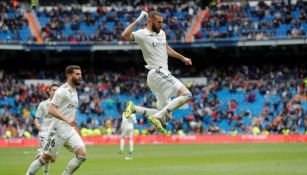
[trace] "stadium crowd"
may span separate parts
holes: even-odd
[[[284,66],[232,66],[228,67],[209,67],[196,72],[197,77],[206,77],[208,83],[204,85],[189,83],[187,85],[193,94],[193,98],[186,109],[182,109],[184,113],[174,114],[174,119],[167,124],[167,128],[171,134],[215,134],[219,133],[230,134],[274,134],[303,133],[307,131],[306,74],[306,69],[299,66],[294,67]],[[80,106],[78,114],[79,118],[79,127],[85,128],[84,135],[93,134],[92,130],[97,134],[115,134],[119,133],[121,113],[127,100],[132,100],[145,106],[155,107],[155,99],[147,87],[145,74],[133,68],[126,71],[118,70],[111,70],[102,72],[85,69],[82,84],[79,90],[79,100]],[[47,86],[43,84],[25,85],[24,79],[51,79],[57,82],[63,82],[65,77],[55,70],[37,71],[33,75],[33,70],[25,70],[18,73],[7,71],[1,71],[0,75],[0,136],[5,137],[28,137],[37,135],[37,130],[32,123],[36,112],[37,105],[46,98],[46,92]],[[144,116],[138,116],[138,122],[135,133],[144,134],[150,134],[155,133],[155,129],[150,124]],[[177,77],[182,77],[183,73],[175,68],[174,72]],[[253,104],[261,105],[252,109]],[[184,76],[195,76],[190,74]]]
[[[22,7],[18,5],[8,1],[1,1],[0,6],[0,44],[1,42],[8,43],[16,43],[22,40],[21,35],[19,31],[24,27],[28,27],[28,21],[26,17],[24,15],[25,9],[21,8]]]
[[[274,0],[269,3],[262,0],[252,3],[247,0],[231,3],[227,2],[212,3],[205,10],[204,17],[203,17],[201,30],[195,34],[195,39],[205,39],[228,38],[255,40],[262,40],[277,37],[284,37],[295,38],[303,36],[306,36],[306,19],[306,6],[302,0],[298,0],[295,4],[289,3],[289,1],[282,0],[280,1]]]
[[[150,11],[155,10],[161,12],[165,18],[165,25],[164,29],[168,35],[169,39],[174,42],[178,41],[183,42],[186,34],[186,29],[191,26],[193,17],[195,16],[199,8],[194,1],[189,1],[178,0],[174,1],[163,1],[159,3],[154,3],[150,1],[146,2],[136,1],[131,4],[123,5],[123,2],[115,2],[113,3],[107,2],[91,8],[86,8],[77,5],[71,6],[58,5],[51,8],[46,7],[38,8],[37,13],[38,18],[42,23],[42,35],[46,43],[47,42],[57,42],[59,41],[75,43],[84,42],[91,42],[93,41],[101,43],[117,43],[120,39],[120,35],[126,26],[128,24],[135,20],[138,14],[136,13],[143,10]],[[144,27],[145,23],[144,23],[138,27]]]
[[[43,40],[47,43],[58,42],[79,43],[81,42],[86,43],[93,42],[102,44],[107,43],[118,43],[120,40],[120,34],[127,25],[138,16],[138,13],[143,10],[148,11],[156,10],[161,12],[164,17],[165,24],[163,28],[166,32],[169,42],[184,42],[189,31],[193,26],[200,11],[203,10],[204,14],[200,30],[193,35],[197,41],[221,39],[246,40],[263,40],[271,38],[300,38],[306,36],[307,27],[306,6],[302,0],[298,0],[292,4],[285,0],[278,1],[274,0],[269,3],[263,0],[259,1],[250,1],[246,0],[238,2],[220,1],[214,1],[209,5],[205,7],[201,7],[202,1],[193,1],[173,0],[171,1],[162,1],[158,3],[154,1],[116,1],[112,2],[104,1],[100,1],[95,4],[81,6],[76,4],[71,6],[60,4],[53,6],[41,6],[34,11],[35,19],[40,27],[40,32]],[[0,4],[0,38],[1,42],[15,43],[19,41],[28,42],[33,42],[35,39],[30,33],[29,29],[23,29],[24,27],[29,28],[28,21],[24,16],[26,8],[7,0]],[[145,26],[144,22],[137,27],[141,28]],[[27,33],[26,37],[22,37]]]

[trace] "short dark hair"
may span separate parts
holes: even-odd
[[[161,16],[161,13],[156,11],[151,11],[150,13],[149,11],[148,18],[155,19],[156,19],[156,16]]]
[[[49,89],[50,91],[52,87],[59,87],[59,85],[54,83],[55,84],[51,84],[49,87]]]
[[[51,84],[48,88],[48,90],[46,92],[48,96],[49,97],[50,97],[50,93],[49,93],[53,86],[54,87],[59,87],[59,85],[57,84]]]
[[[66,77],[68,74],[72,74],[74,71],[75,70],[81,70],[81,67],[76,65],[70,65],[66,67]]]

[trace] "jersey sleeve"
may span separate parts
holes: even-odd
[[[37,118],[41,118],[44,114],[43,106],[42,103],[40,103],[37,109],[37,111],[35,117]]]
[[[141,30],[136,30],[138,31],[132,32],[132,33],[134,37],[134,41],[139,44],[140,43],[142,42],[142,38],[143,39]]]
[[[51,104],[58,106],[62,103],[65,97],[65,91],[62,89],[58,89],[55,93],[52,99]]]

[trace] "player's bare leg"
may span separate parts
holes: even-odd
[[[44,171],[43,169],[44,175],[48,175],[49,174],[50,164],[55,162],[56,158],[56,156],[54,157],[52,157],[50,161],[44,166]]]

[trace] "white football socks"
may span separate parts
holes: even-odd
[[[80,166],[86,159],[86,157],[78,156],[75,157],[69,161],[69,162],[66,168],[62,174],[63,175],[70,175],[77,170]]]
[[[180,107],[189,101],[192,97],[192,95],[190,91],[188,91],[179,96],[174,99],[161,110],[155,114],[154,113],[155,118],[161,118],[168,113],[171,112]]]
[[[149,117],[151,115],[153,115],[157,113],[159,111],[156,109],[143,107],[137,106],[135,104],[135,112],[139,114],[146,115],[144,116]]]
[[[26,175],[35,175],[35,173],[43,166],[47,164],[41,159],[39,158],[37,159],[35,159],[31,164],[27,171]]]
[[[129,152],[132,153],[134,148],[134,145],[133,138],[129,138]]]
[[[120,140],[120,151],[123,152],[124,150],[125,140],[126,139],[122,138]]]

